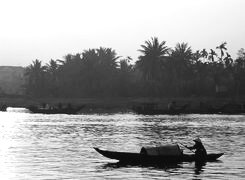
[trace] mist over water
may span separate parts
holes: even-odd
[[[114,114],[66,115],[49,115],[22,113],[13,111],[9,112],[0,112],[0,163],[1,179],[12,179],[16,180],[29,179],[165,179],[242,179],[245,175],[244,163],[245,161],[245,128],[244,115],[208,115],[152,116],[146,116],[131,114]],[[197,167],[194,163],[181,163],[172,167],[163,167],[117,166],[116,161],[107,159],[94,151],[93,147],[99,147],[105,149],[117,151],[138,152],[142,146],[154,146],[169,143],[180,142],[188,145],[192,145],[192,140],[197,136],[201,138],[208,152],[213,153],[222,152],[226,153],[216,162],[209,162],[201,167]],[[184,150],[185,153],[191,153],[187,150]]]

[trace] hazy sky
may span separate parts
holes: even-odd
[[[42,60],[45,65],[51,58],[56,59],[60,59],[65,55],[69,53],[78,53],[88,48],[109,47],[113,48],[121,56],[130,56],[136,60],[139,55],[138,49],[144,41],[156,36],[161,41],[166,41],[168,46],[173,47],[179,42],[188,42],[194,50],[205,48],[209,49],[215,47],[225,40],[228,43],[227,48],[234,58],[237,52],[241,47],[245,48],[245,0],[0,0],[0,65],[15,65],[26,66],[36,59]]]

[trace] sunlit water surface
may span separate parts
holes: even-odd
[[[132,114],[105,114],[101,115],[97,114],[83,115],[52,115],[32,114],[22,111],[22,113],[14,111],[0,112],[0,179],[14,180],[39,179],[243,179],[245,176],[245,116],[241,115],[209,115],[153,116],[144,116]],[[138,152],[142,146],[152,146],[175,142],[179,141],[188,145],[192,145],[192,139],[198,136],[201,137],[208,152],[214,153],[221,152],[225,153],[218,162],[210,162],[200,168],[196,168],[195,163],[182,163],[175,166],[163,167],[119,166],[115,165],[116,161],[104,158],[101,155],[94,151],[93,147],[99,147],[105,149],[117,151]],[[185,149],[184,152],[189,153]]]

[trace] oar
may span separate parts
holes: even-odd
[[[195,153],[195,152],[190,149],[185,145],[179,142],[180,146],[181,145],[192,152]]]
[[[177,141],[176,143],[180,144],[181,145],[190,151],[194,153],[196,153],[194,151],[190,149],[185,145]],[[173,138],[171,138],[172,143],[173,142]]]

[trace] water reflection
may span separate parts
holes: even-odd
[[[106,170],[107,171],[112,171],[116,169],[125,168],[146,168],[149,170],[153,170],[164,171],[171,174],[177,171],[179,171],[187,166],[189,166],[189,169],[192,169],[194,173],[194,177],[198,179],[199,175],[200,175],[205,172],[205,167],[207,164],[207,162],[201,162],[185,163],[181,163],[163,164],[148,164],[150,163],[144,164],[132,164],[117,162],[113,162],[115,163],[106,163],[97,167],[98,171],[103,171],[102,169]],[[222,163],[222,161],[217,161],[219,160],[212,162],[214,163]],[[193,165],[194,163],[194,167]]]
[[[195,171],[194,171],[196,175],[200,175],[204,170],[206,163],[207,162],[195,162]]]
[[[103,169],[111,171],[116,169],[119,168],[130,168],[134,167],[143,168],[147,168],[150,170],[161,170],[170,173],[174,172],[178,170],[179,170],[185,166],[184,163],[178,163],[160,164],[151,163],[141,164],[131,164],[119,162],[114,162],[116,163],[106,163],[102,165],[97,167],[98,170]],[[208,162],[194,162],[194,165],[193,167],[189,167],[193,169],[195,177],[199,177],[195,175],[199,175],[205,171],[205,167],[207,163]],[[193,163],[189,163],[189,165],[193,164]],[[217,162],[221,162],[219,161],[214,161]]]
[[[98,169],[102,168],[104,169],[111,170],[115,168],[123,168],[121,167],[126,168],[137,167],[146,168],[155,169],[159,169],[167,171],[169,169],[182,168],[184,167],[180,164],[175,163],[169,164],[153,164],[155,163],[151,164],[150,163],[144,164],[132,164],[117,162],[113,163],[107,163],[98,168]]]

